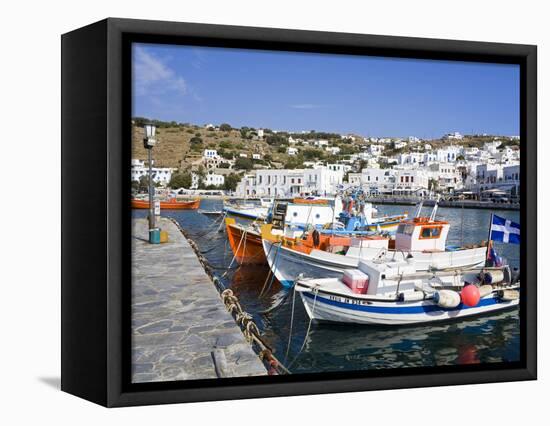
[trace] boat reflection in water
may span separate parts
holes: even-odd
[[[314,323],[305,343],[303,351],[294,362],[292,372],[359,370],[471,364],[493,362],[517,361],[519,357],[518,309],[451,323],[433,325],[392,327],[384,326],[372,327],[335,325],[326,323]],[[297,354],[290,354],[290,360]]]

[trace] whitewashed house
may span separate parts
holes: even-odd
[[[408,169],[403,170],[396,170],[394,194],[399,195],[418,195],[420,196],[427,195],[429,191],[429,177],[428,172],[422,169]]]
[[[146,165],[144,161],[137,159],[131,159],[131,181],[139,182],[140,178],[143,176],[148,176],[149,170],[148,165]],[[175,169],[171,168],[166,168],[152,167],[152,181],[163,185],[167,185],[170,181]]]
[[[206,173],[203,179],[203,184],[206,186],[223,186],[225,179],[223,175],[216,173],[212,170],[211,170]],[[192,182],[190,189],[198,189],[199,185],[200,176],[194,172],[191,174]]]
[[[256,170],[254,175],[245,175],[237,187],[237,196],[244,196],[277,197],[293,197],[307,194],[324,195],[334,195],[341,184],[343,180],[343,173],[339,171],[335,171],[331,170],[326,167],[318,167],[311,169],[270,169]]]
[[[369,153],[372,155],[376,156],[381,155],[384,150],[384,145],[380,144],[371,144],[369,147]]]
[[[458,132],[452,132],[454,133],[449,133],[443,136],[443,139],[450,140],[461,140],[465,137],[463,135]]]
[[[455,162],[457,158],[462,152],[462,147],[453,145],[451,145],[446,147],[438,149],[436,152],[437,156],[437,161],[442,162]]]
[[[366,168],[361,170],[361,181],[363,189],[368,193],[372,195],[387,194],[392,194],[395,187],[395,170],[390,169],[370,168]]]
[[[293,156],[297,155],[298,151],[298,149],[294,147],[290,147],[290,145],[287,149],[287,154],[291,156]]]
[[[449,192],[453,192],[463,188],[463,182],[461,174],[456,164],[452,163],[446,163],[438,162],[430,165],[429,170],[432,179],[434,179],[437,183],[437,187],[438,191]]]

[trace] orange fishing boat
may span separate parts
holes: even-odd
[[[160,208],[167,210],[191,210],[198,209],[200,205],[200,199],[198,199],[187,201],[178,201],[174,198],[167,201],[160,201]],[[131,205],[133,209],[149,209],[149,201],[145,200],[131,199]]]
[[[225,220],[227,234],[230,245],[236,261],[240,264],[266,264],[266,259],[262,243],[262,239],[260,233],[250,226],[245,226],[237,223],[235,219],[227,217]]]

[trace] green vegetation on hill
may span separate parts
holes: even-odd
[[[217,130],[188,123],[168,122],[140,117],[135,117],[133,121],[132,138],[132,158],[147,160],[147,152],[143,146],[143,124],[151,122],[157,126],[157,144],[154,149],[155,166],[176,168],[188,172],[192,164],[200,160],[204,149],[215,149],[224,160],[235,160],[237,172],[241,173],[259,166],[269,167],[302,168],[304,162],[321,161],[331,163],[346,159],[353,154],[360,153],[370,145],[357,134],[355,140],[344,138],[335,133],[312,131],[304,133],[282,132],[275,133],[269,129],[265,129],[263,138],[258,137],[258,130],[251,127],[234,128],[228,123],[222,123]],[[391,156],[404,152],[425,150],[424,146],[427,142],[434,150],[451,144],[469,147],[480,147],[486,142],[490,142],[497,138],[502,141],[502,146],[519,146],[519,140],[491,135],[467,135],[461,140],[448,140],[438,139],[409,144],[405,147],[396,149],[392,144],[387,144],[383,156]],[[341,150],[335,156],[321,147],[309,146],[299,141],[293,145],[289,142],[290,136],[295,141],[326,140],[329,147],[337,147]],[[288,155],[288,149],[291,145],[298,150],[297,155]],[[252,154],[260,154],[263,160],[252,160]],[[227,168],[229,163],[223,162],[221,168]],[[243,158],[240,154],[246,154],[247,158]]]

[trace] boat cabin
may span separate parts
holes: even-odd
[[[368,288],[366,294],[370,295],[387,296],[395,295],[398,293],[414,292],[421,283],[418,279],[414,278],[412,274],[416,272],[414,261],[384,262],[378,262],[377,261],[360,261],[358,267],[359,270],[368,276]]]
[[[407,251],[436,252],[442,252],[446,250],[446,242],[450,226],[449,222],[443,221],[435,221],[425,217],[417,217],[413,219],[405,221],[399,224],[396,234],[395,241],[395,250]]]
[[[333,200],[326,200],[328,203],[318,204],[295,203],[283,202],[275,202],[271,214],[271,219],[273,223],[281,229],[287,226],[293,226],[302,229],[309,225],[316,227],[321,227],[327,224],[331,224],[337,220],[342,210],[342,202],[338,199]]]

